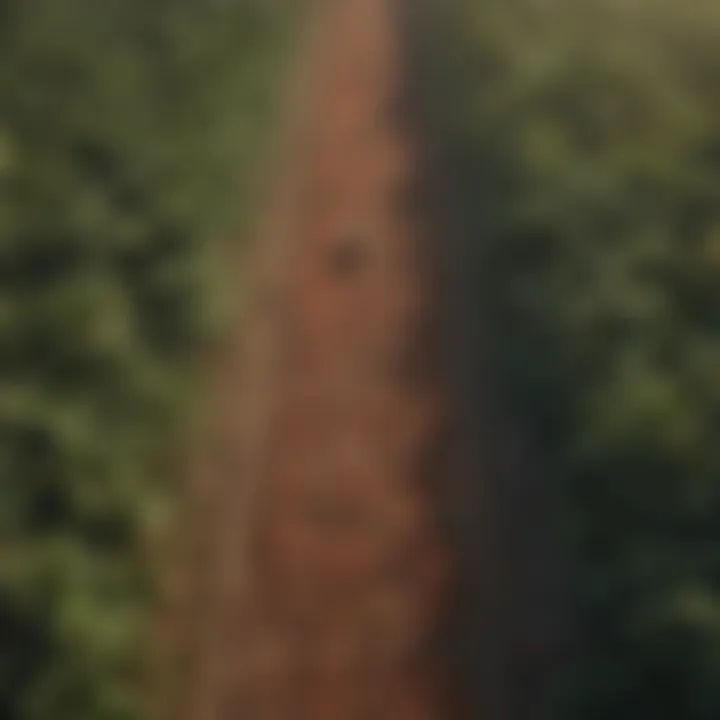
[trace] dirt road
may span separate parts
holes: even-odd
[[[204,549],[196,550],[195,599],[183,622],[199,626],[181,714],[191,720],[433,720],[450,717],[436,642],[453,575],[437,517],[445,420],[433,314],[433,275],[419,213],[407,199],[417,171],[417,146],[402,110],[403,65],[394,0],[322,0],[322,30],[316,33],[312,76],[304,91],[302,118],[294,132],[293,164],[275,214],[284,250],[273,273],[258,288],[264,310],[259,336],[273,335],[272,354],[240,363],[241,350],[230,348],[215,374],[216,412],[198,471],[209,477],[194,509],[210,518],[203,532]],[[266,417],[251,414],[262,405]]]

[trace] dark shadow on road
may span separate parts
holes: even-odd
[[[555,674],[568,657],[572,613],[567,588],[569,565],[555,530],[556,488],[552,478],[544,476],[521,423],[510,411],[507,388],[502,387],[492,324],[492,300],[485,292],[481,262],[482,233],[464,221],[468,205],[480,200],[462,181],[458,166],[446,152],[437,116],[445,110],[435,102],[428,36],[434,30],[423,26],[422,3],[400,0],[398,21],[404,28],[407,96],[398,99],[393,109],[394,122],[402,122],[419,137],[423,166],[398,200],[401,208],[412,204],[429,229],[426,261],[432,264],[438,288],[439,309],[437,322],[444,354],[442,361],[451,399],[451,424],[449,448],[443,457],[445,482],[441,512],[456,558],[456,597],[443,647],[458,686],[462,707],[458,717],[488,720],[534,720],[540,716]]]

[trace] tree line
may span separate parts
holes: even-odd
[[[274,91],[288,40],[292,14],[284,3],[145,0],[0,0],[0,717],[6,720],[134,720],[143,716],[147,679],[143,660],[155,587],[146,547],[164,526],[177,488],[164,462],[165,452],[192,408],[194,363],[223,322],[221,290],[231,281],[221,262],[229,244],[241,238],[253,205],[255,172],[272,117]]]
[[[416,6],[421,17],[426,126],[437,151],[440,171],[451,177],[453,205],[468,245],[463,251],[474,272],[474,301],[487,326],[494,373],[533,444],[542,478],[555,495],[552,521],[572,559],[571,595],[576,611],[577,650],[571,666],[557,672],[547,694],[547,717],[590,720],[670,718],[708,720],[720,715],[720,240],[720,7],[705,0],[683,4],[665,0],[429,0]]]

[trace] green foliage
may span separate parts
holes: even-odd
[[[668,0],[445,0],[424,5],[435,30],[424,45],[436,109],[427,115],[455,184],[457,206],[472,232],[478,299],[495,324],[498,366],[542,449],[548,475],[563,484],[565,535],[581,561],[577,587],[586,629],[586,650],[571,678],[562,677],[565,699],[551,717],[711,720],[720,714],[720,172],[720,10],[714,2],[679,3]]]
[[[253,204],[252,172],[269,125],[270,100],[291,18],[285,3],[142,0],[1,0],[0,5],[0,649],[0,716],[5,720],[127,720],[139,716],[144,678],[140,658],[152,588],[147,576],[145,540],[166,517],[168,484],[158,465],[186,402],[194,358],[218,327],[217,287],[228,279],[221,274],[223,241],[238,233]]]

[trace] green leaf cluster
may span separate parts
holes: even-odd
[[[240,238],[255,200],[254,179],[272,115],[274,93],[293,14],[285,3],[210,0],[0,0],[0,716],[5,720],[132,720],[140,716],[146,680],[142,661],[152,594],[146,542],[163,527],[175,489],[161,461],[189,406],[195,362],[199,352],[221,327],[220,291],[231,279],[224,269],[230,238]]]
[[[707,720],[720,717],[720,9],[710,1],[635,0],[447,0],[423,4],[428,31],[424,40],[428,89],[435,102],[427,117],[455,191],[454,206],[468,229],[478,308],[492,320],[496,365],[541,450],[546,475],[562,488],[558,519],[581,568],[574,581],[583,623],[585,649],[571,677],[560,678],[563,699],[550,716],[601,720],[677,718]]]

